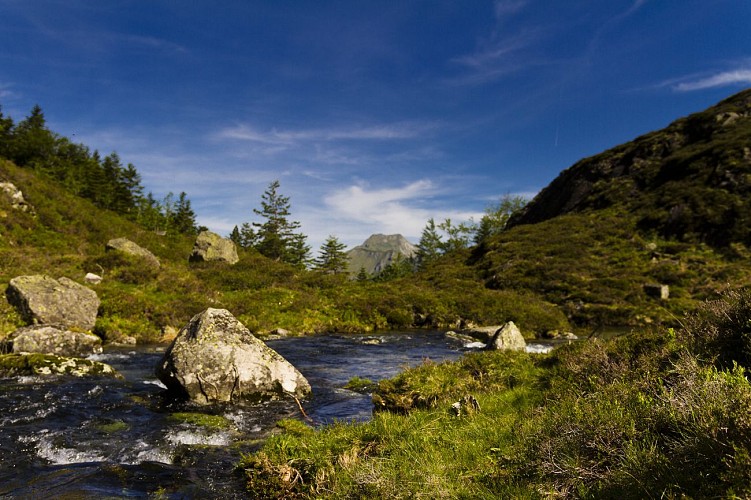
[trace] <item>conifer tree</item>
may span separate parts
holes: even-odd
[[[314,264],[315,269],[330,274],[338,274],[346,271],[348,262],[347,255],[345,251],[346,245],[342,243],[333,235],[329,235],[322,245],[319,251],[319,256],[315,259]]]
[[[286,262],[304,268],[308,262],[310,249],[305,242],[307,237],[303,234],[295,231],[300,228],[300,223],[296,221],[290,221],[290,205],[289,198],[280,194],[278,190],[280,186],[279,180],[275,180],[268,187],[262,196],[260,209],[253,209],[254,213],[265,220],[261,222],[255,222],[251,224],[255,229],[252,234],[252,245],[263,255],[274,260]]]
[[[430,218],[427,223],[421,235],[421,238],[417,246],[417,252],[416,256],[419,268],[423,268],[441,254],[441,248],[442,244],[440,235],[439,235],[433,218]]]
[[[230,241],[231,241],[238,247],[243,248],[243,246],[241,242],[241,238],[239,229],[237,225],[235,225],[232,231],[229,236]]]

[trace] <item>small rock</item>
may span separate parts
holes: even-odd
[[[97,285],[101,283],[102,279],[102,277],[96,274],[92,273],[87,273],[84,278],[84,281],[89,284]]]

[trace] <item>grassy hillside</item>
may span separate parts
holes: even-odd
[[[569,327],[565,317],[553,306],[526,294],[486,289],[472,270],[459,261],[450,261],[451,273],[420,278],[411,277],[389,282],[352,282],[344,277],[301,270],[266,258],[251,250],[240,252],[240,262],[234,266],[212,263],[188,263],[193,239],[177,233],[159,235],[70,193],[53,180],[0,159],[0,179],[14,183],[35,209],[36,215],[13,210],[8,197],[0,196],[0,282],[3,286],[16,275],[43,273],[54,277],[67,276],[80,282],[88,271],[104,276],[103,283],[93,286],[102,300],[96,332],[112,342],[131,335],[143,343],[163,339],[164,333],[183,326],[193,315],[208,307],[227,308],[253,331],[262,334],[281,327],[297,334],[331,331],[361,331],[418,327],[457,327],[462,321],[483,324],[495,324],[511,319],[516,320],[527,335]],[[105,251],[106,241],[120,237],[125,237],[152,251],[163,265],[157,271],[135,258]],[[3,299],[0,303],[0,335],[6,335],[20,325],[20,319]]]
[[[751,241],[751,152],[751,91],[743,92],[705,111],[676,121],[664,130],[654,132],[580,162],[563,172],[510,222],[510,229],[491,239],[475,251],[472,261],[491,288],[529,291],[561,306],[570,320],[581,325],[645,324],[655,320],[668,321],[728,288],[744,287],[751,283],[748,246]],[[651,299],[643,287],[653,282],[670,286],[669,300]]]

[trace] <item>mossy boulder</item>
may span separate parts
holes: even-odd
[[[310,385],[300,372],[280,355],[257,338],[227,310],[209,308],[195,316],[179,333],[164,355],[156,370],[158,378],[175,394],[201,404],[209,404],[219,402],[232,402],[244,399],[260,400],[277,398],[284,395],[303,396],[310,392]]]
[[[144,259],[147,263],[156,268],[160,268],[160,261],[155,255],[148,250],[125,238],[110,239],[106,245],[106,251],[118,251]]]
[[[34,353],[51,354],[61,356],[68,356],[83,357],[102,352],[102,340],[92,333],[72,331],[48,325],[36,325],[18,329],[11,335],[14,353]]]
[[[116,370],[107,364],[86,359],[65,357],[46,354],[27,354],[14,353],[0,355],[0,377],[28,376],[37,375],[70,375],[78,377],[89,376],[108,376],[118,378],[123,378]]]
[[[44,275],[29,275],[12,278],[5,293],[9,303],[14,306],[25,321],[29,324],[41,324],[56,325],[83,330],[92,330],[95,324],[100,302],[96,292],[68,278],[64,277],[57,279]]]
[[[237,263],[239,259],[235,245],[231,240],[222,237],[215,233],[208,231],[202,231],[197,237],[191,254],[189,258],[190,262],[195,262],[218,261],[233,264]]]

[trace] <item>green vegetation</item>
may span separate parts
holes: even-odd
[[[184,423],[216,430],[222,430],[234,428],[232,422],[225,417],[218,415],[213,415],[204,413],[184,412],[171,413],[169,419],[175,422]]]
[[[751,385],[746,375],[751,293],[731,293],[722,300],[710,302],[687,320],[685,329],[652,329],[605,342],[580,342],[563,347],[551,355],[534,357],[521,353],[486,352],[469,355],[456,363],[427,363],[379,384],[373,399],[387,411],[377,412],[369,423],[341,423],[314,430],[301,423],[268,440],[260,452],[244,457],[240,466],[247,476],[249,493],[260,498],[459,498],[528,498],[551,497],[606,498],[746,497],[751,494]],[[743,349],[733,351],[741,337]],[[478,405],[461,404],[474,398]]]
[[[70,375],[79,377],[84,376],[96,376],[121,377],[111,366],[100,362],[77,358],[70,358],[52,355],[38,354],[0,354],[0,377],[5,377],[39,375]]]
[[[97,207],[116,212],[126,218],[136,221],[146,229],[192,234],[196,232],[195,215],[185,193],[180,194],[177,201],[171,192],[160,204],[150,192],[144,197],[141,178],[134,165],[123,166],[116,152],[102,158],[98,151],[91,152],[84,144],[76,144],[48,129],[43,111],[39,106],[35,106],[28,117],[15,125],[11,117],[4,116],[0,107],[0,156],[9,159],[19,166],[29,169],[54,181],[71,193],[92,201]],[[0,175],[0,181],[6,180]]]
[[[249,249],[253,248],[266,257],[273,260],[287,263],[297,267],[304,268],[308,265],[310,248],[306,243],[307,236],[297,231],[301,227],[299,222],[289,220],[291,204],[289,198],[279,193],[280,182],[276,179],[268,187],[262,196],[260,209],[253,209],[254,214],[260,217],[265,222],[244,223],[240,231],[235,227],[230,237],[243,248]]]

